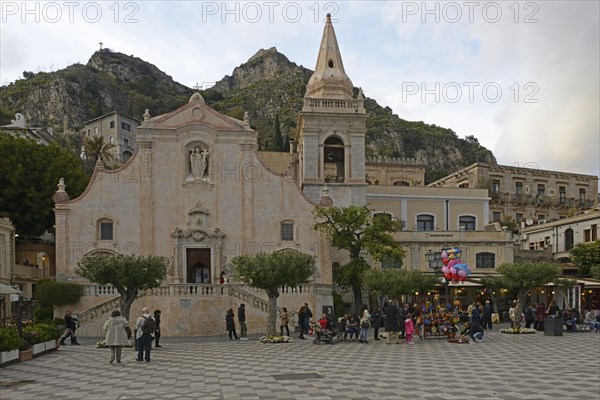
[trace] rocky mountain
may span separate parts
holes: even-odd
[[[30,126],[51,126],[56,132],[76,131],[85,121],[115,110],[140,119],[145,109],[149,108],[152,116],[168,112],[186,103],[194,90],[178,83],[155,66],[138,58],[104,49],[94,53],[86,65],[76,64],[55,72],[24,73],[24,78],[0,89],[0,125],[8,124],[16,112],[23,113]],[[262,149],[274,149],[275,120],[279,120],[281,133],[285,141],[294,134],[307,83],[312,71],[290,61],[274,48],[260,50],[246,62],[235,68],[231,75],[227,75],[211,88],[201,92],[208,104],[221,112],[240,119],[248,110],[251,123],[259,133],[259,144]],[[365,107],[369,115],[367,122],[367,155],[379,155],[422,159],[427,167],[426,181],[429,182],[474,162],[496,163],[495,156],[472,136],[461,139],[453,130],[419,122],[407,121],[400,118],[388,107],[383,107],[367,97]]]

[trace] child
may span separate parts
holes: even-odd
[[[413,340],[412,342],[412,337],[415,331],[415,328],[414,323],[412,319],[412,314],[408,313],[406,317],[405,324],[405,335],[407,344],[414,344]]]

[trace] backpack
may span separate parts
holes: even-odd
[[[141,329],[143,333],[147,333],[151,335],[155,334],[156,326],[156,321],[151,317],[147,317],[149,318],[144,317],[145,321],[142,325]]]

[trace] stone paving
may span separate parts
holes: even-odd
[[[455,399],[600,399],[600,334],[588,332],[552,337],[539,332],[533,335],[514,335],[500,334],[495,330],[488,333],[484,342],[473,344],[453,344],[441,339],[416,340],[415,345],[395,344],[369,340],[368,344],[353,342],[313,344],[311,340],[299,340],[286,344],[261,344],[256,340],[233,342],[219,338],[161,338],[162,348],[153,350],[151,363],[136,362],[133,349],[124,349],[123,364],[108,364],[109,350],[96,348],[93,339],[82,339],[82,346],[65,346],[54,352],[23,363],[12,364],[0,369],[0,400],[20,399],[119,399]]]

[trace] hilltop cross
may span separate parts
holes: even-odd
[[[100,50],[102,50],[103,42],[99,42],[100,48]]]
[[[200,88],[199,84],[198,83],[197,81],[196,84],[193,88],[197,90],[201,89]]]

